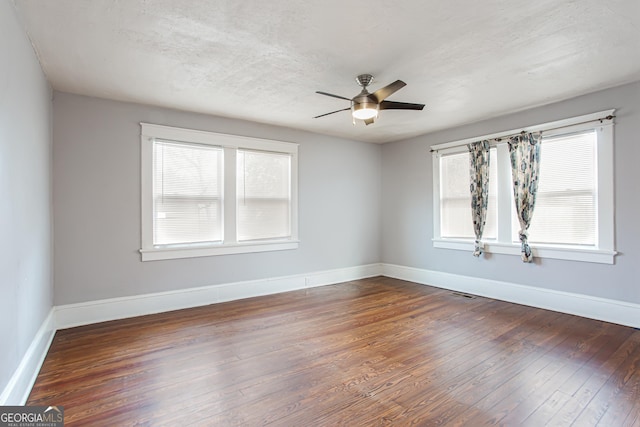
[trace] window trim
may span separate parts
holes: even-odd
[[[225,134],[145,123],[141,123],[141,244],[140,250],[142,261],[148,261],[272,251],[297,249],[299,245],[298,228],[298,144],[287,142]],[[154,139],[159,139],[179,142],[203,144],[221,147],[224,153],[223,166],[224,170],[223,201],[223,243],[215,243],[172,245],[153,245],[153,143]],[[236,236],[236,149],[245,149],[279,153],[291,155],[291,236],[287,238],[238,242]]]
[[[615,108],[589,114],[531,126],[524,128],[526,132],[543,131],[545,136],[556,136],[594,128],[598,132],[597,149],[597,172],[598,204],[597,208],[598,224],[597,246],[593,248],[572,245],[530,244],[534,257],[609,264],[613,264],[617,253],[615,249],[614,186],[614,168],[613,145],[614,139],[613,120],[597,123],[602,117],[613,116]],[[503,138],[518,133],[524,129],[515,129],[431,146],[433,171],[433,248],[473,251],[473,239],[461,239],[443,238],[440,234],[440,155],[466,151],[465,145],[479,140]],[[511,216],[512,204],[509,192],[498,190],[498,240],[483,241],[485,253],[520,255],[520,245],[511,241]],[[511,188],[511,174],[509,161],[498,162],[498,188]],[[505,143],[495,145],[500,159],[508,159],[508,148]],[[506,205],[511,209],[499,209]]]

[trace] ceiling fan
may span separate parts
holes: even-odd
[[[361,74],[356,77],[356,82],[362,87],[362,91],[357,95],[351,99],[341,96],[321,91],[316,91],[316,93],[336,98],[347,100],[351,102],[351,107],[329,112],[313,118],[318,118],[343,111],[351,110],[354,124],[356,119],[363,120],[366,125],[374,123],[375,119],[378,115],[379,110],[391,109],[402,110],[422,110],[425,105],[420,104],[390,101],[386,101],[387,96],[388,97],[406,85],[403,81],[398,80],[372,93],[367,92],[367,88],[373,81],[373,76],[370,74]]]

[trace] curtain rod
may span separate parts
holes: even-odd
[[[531,132],[538,132],[542,133],[565,128],[589,123],[594,122],[598,122],[602,123],[606,120],[613,120],[616,116],[611,114],[604,117],[594,119],[581,122],[575,123],[568,125],[534,131],[527,131],[523,130],[520,132],[505,135],[495,138],[478,138],[478,140],[493,140],[499,142],[505,139],[520,135],[524,135]],[[431,148],[429,152],[435,152],[440,150]]]

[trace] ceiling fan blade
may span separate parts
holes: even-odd
[[[334,111],[320,115],[314,117],[314,118],[318,118],[322,117],[339,112],[344,111],[350,110],[352,108],[348,107],[350,108],[346,108]]]
[[[317,94],[321,94],[323,95],[345,100],[352,101],[350,100],[352,99],[341,96],[325,92],[321,91],[316,91]]]
[[[378,103],[382,102],[385,99],[389,96],[405,86],[406,86],[406,83],[400,80],[396,80],[396,81],[374,92],[372,95],[377,99]]]
[[[388,101],[384,101],[379,104],[379,110],[391,109],[410,110],[421,110],[426,106],[423,104],[410,103],[400,102]]]
[[[365,125],[373,124],[374,122],[374,118],[372,118],[364,120]]]

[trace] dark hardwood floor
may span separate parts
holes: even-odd
[[[443,290],[383,277],[69,329],[57,333],[29,399],[29,405],[64,405],[66,425],[233,426],[374,426],[379,425],[640,426],[640,331],[631,328],[479,297],[470,299]]]

